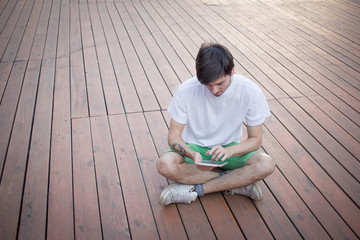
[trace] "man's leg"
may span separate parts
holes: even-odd
[[[157,162],[157,168],[159,173],[169,179],[177,182],[166,187],[162,192],[159,198],[159,203],[163,205],[167,205],[173,203],[189,203],[195,200],[200,195],[196,192],[196,183],[203,183],[215,178],[219,176],[219,174],[211,171],[202,171],[198,169],[194,164],[190,163],[186,163],[184,157],[174,152],[165,152],[160,158]],[[202,187],[202,185],[197,185],[198,186]]]
[[[252,155],[247,161],[244,167],[239,168],[235,169],[228,173],[210,180],[204,183],[203,186],[204,194],[222,191],[229,190],[242,187],[247,186],[265,178],[273,172],[275,167],[275,163],[271,157],[261,152],[259,152]]]
[[[157,168],[159,173],[165,177],[176,182],[184,184],[201,184],[218,177],[220,174],[212,171],[203,171],[198,169],[194,164],[190,163],[186,163],[184,157],[179,154],[175,152],[165,152],[160,158],[157,162]]]
[[[262,196],[261,189],[254,183],[264,178],[272,173],[275,167],[275,163],[269,156],[264,153],[259,152],[252,155],[247,161],[244,167],[232,170],[226,174],[219,176],[219,173],[208,171],[199,171],[194,165],[185,163],[184,158],[177,154],[162,156],[157,163],[159,172],[166,177],[175,181],[186,184],[174,184],[167,187],[162,193],[159,200],[159,203],[165,205],[172,203],[189,203],[193,201],[197,198],[198,194],[194,192],[196,188],[201,187],[202,194],[223,191],[231,192],[229,194],[240,194],[248,196],[256,200],[261,200]],[[186,181],[182,182],[181,179],[187,179]],[[167,164],[172,160],[171,164]],[[199,184],[204,181],[204,184]]]

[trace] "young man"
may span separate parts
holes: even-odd
[[[275,164],[271,157],[262,152],[258,151],[262,143],[262,126],[265,120],[270,114],[269,108],[262,92],[257,85],[248,79],[234,73],[234,66],[233,57],[226,47],[213,43],[206,43],[201,46],[196,59],[196,68],[197,76],[185,81],[177,90],[173,97],[168,110],[172,117],[168,137],[168,141],[171,148],[163,154],[157,162],[158,173],[176,182],[164,189],[160,196],[159,203],[165,205],[173,203],[190,203],[198,197],[209,193],[223,191],[228,194],[240,194],[245,195],[255,200],[263,200],[262,191],[256,182],[264,178],[273,172]],[[223,168],[225,172],[212,171],[213,167],[207,167],[196,164],[203,161],[203,159],[229,162]],[[240,143],[240,138],[242,134],[242,122],[246,121],[248,138]]]

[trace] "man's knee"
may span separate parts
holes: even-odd
[[[158,173],[164,176],[164,175],[168,175],[166,174],[168,171],[168,163],[166,159],[166,154],[163,155],[157,160],[156,165]]]
[[[253,154],[254,159],[250,159],[252,160],[252,162],[258,171],[259,172],[261,173],[263,179],[269,175],[274,172],[275,166],[275,162],[273,158],[268,155],[264,153],[261,152],[254,155]]]
[[[267,176],[271,174],[272,174],[275,169],[275,160],[273,158],[266,154],[263,154],[262,158],[262,162],[264,165],[265,173]]]
[[[157,160],[156,164],[158,172],[158,173],[167,178],[172,179],[176,171],[176,165],[179,164],[179,155],[175,153],[171,152],[168,152],[164,154]]]

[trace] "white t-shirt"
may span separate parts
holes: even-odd
[[[240,142],[240,138],[242,134],[242,124],[246,119],[246,124],[250,126],[256,126],[262,124],[270,114],[269,108],[264,95],[259,87],[252,81],[240,75],[234,74],[230,85],[222,95],[217,97],[212,94],[204,85],[200,83],[196,77],[191,78],[180,85],[173,97],[168,110],[171,115],[172,119],[181,124],[186,124],[182,137],[185,143],[195,144],[206,147],[212,147],[218,145],[225,145],[234,142]]]

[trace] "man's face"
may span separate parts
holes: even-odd
[[[230,75],[226,75],[215,80],[210,83],[205,85],[211,92],[214,96],[218,97],[222,95],[230,85],[231,84],[232,74]]]

